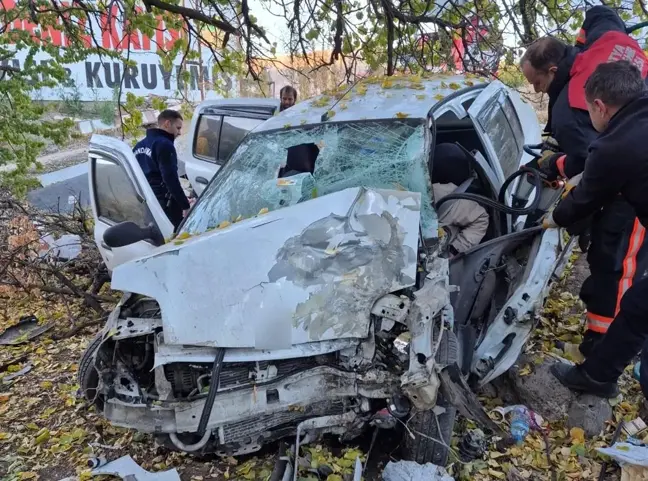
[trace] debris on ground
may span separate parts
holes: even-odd
[[[620,465],[622,470],[621,481],[643,481],[648,479],[648,447],[644,446],[638,446],[625,442],[616,442],[613,446],[606,448],[598,448],[598,452],[610,457]]]
[[[459,445],[459,457],[462,462],[469,462],[478,458],[482,458],[485,453],[487,445],[485,434],[481,429],[475,429],[467,432],[462,439]]]
[[[32,370],[32,364],[26,364],[25,366],[16,370],[9,370],[9,374],[2,376],[2,383],[6,385],[11,383],[15,379],[26,374]]]
[[[32,315],[20,317],[18,323],[5,329],[0,335],[0,345],[18,345],[29,341],[41,335],[53,327],[53,323],[48,323],[44,325],[40,325],[38,319]]]
[[[396,462],[390,461],[386,466],[382,475],[384,481],[454,481],[454,478],[450,476],[444,468],[431,463],[421,464],[411,461],[400,461]]]
[[[66,234],[56,237],[50,234],[47,234],[41,237],[40,242],[39,257],[54,260],[72,260],[76,258],[81,254],[82,248],[81,240],[80,236],[73,234]]]
[[[98,466],[91,471],[92,476],[105,475],[117,476],[124,480],[133,481],[181,481],[176,469],[171,469],[167,471],[161,471],[152,473],[143,469],[133,460],[131,456],[127,455],[105,464],[98,462]]]

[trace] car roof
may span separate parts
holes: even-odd
[[[371,77],[358,82],[350,88],[346,84],[335,90],[299,103],[269,119],[255,129],[255,133],[265,131],[321,123],[323,115],[328,112],[328,122],[335,122],[397,118],[426,118],[431,108],[448,96],[465,89],[489,83],[486,79],[468,75],[436,74],[422,77],[413,76]]]
[[[248,107],[253,106],[274,107],[279,106],[280,101],[278,99],[266,98],[230,98],[228,99],[214,99],[206,100],[200,103],[201,109],[206,108],[213,108],[222,106],[229,107],[239,106]]]

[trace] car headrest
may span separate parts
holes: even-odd
[[[439,183],[444,184],[451,183],[458,186],[462,184],[473,175],[469,158],[463,150],[457,145],[453,143],[440,143],[435,148],[430,167],[432,183]]]

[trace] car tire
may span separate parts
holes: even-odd
[[[402,455],[406,459],[422,464],[429,462],[439,466],[445,466],[448,460],[450,443],[453,432],[457,410],[443,399],[440,392],[437,404],[446,410],[437,416],[433,410],[416,412],[407,423],[407,428],[404,434]],[[444,367],[456,362],[458,355],[458,340],[453,331],[446,331],[436,354],[436,361],[440,366]]]
[[[96,392],[99,384],[99,375],[95,365],[95,354],[98,350],[103,340],[103,332],[99,332],[94,338],[86,349],[79,363],[78,378],[79,385],[84,398],[91,403],[95,405],[98,411],[103,411],[104,403],[103,397]]]
[[[416,412],[406,425],[409,430],[404,433],[403,448],[403,457],[407,460],[414,461],[420,464],[431,463],[444,467],[448,460],[450,442],[454,427],[457,409],[440,401],[439,405],[445,407],[445,412],[437,416],[432,410]],[[415,438],[411,437],[410,432]]]

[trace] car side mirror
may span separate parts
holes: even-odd
[[[113,248],[127,246],[143,240],[151,240],[156,245],[161,245],[165,242],[161,233],[155,224],[150,224],[144,229],[133,222],[127,221],[110,227],[103,233],[103,240],[108,247]]]

